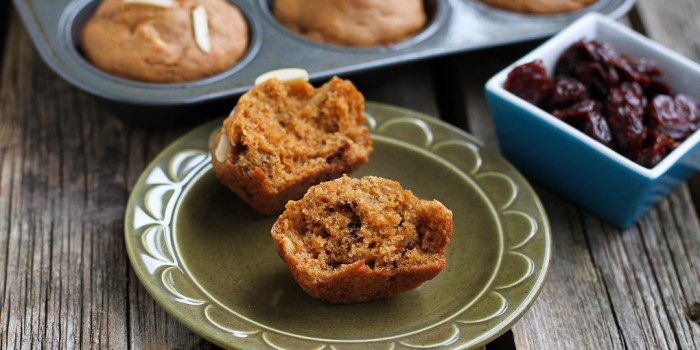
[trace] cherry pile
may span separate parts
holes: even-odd
[[[642,166],[650,168],[656,165],[671,151],[700,127],[700,103],[688,96],[675,93],[669,85],[653,79],[662,75],[663,71],[652,61],[643,58],[639,59],[620,54],[608,43],[585,39],[575,43],[562,53],[555,66],[554,79],[549,77],[541,59],[516,67],[510,72],[504,85],[505,89],[543,109]]]

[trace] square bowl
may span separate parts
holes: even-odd
[[[611,222],[621,228],[627,228],[635,223],[644,214],[700,168],[700,132],[696,131],[685,140],[653,168],[645,168],[595,140],[572,126],[508,91],[503,87],[509,72],[515,67],[538,59],[542,60],[548,72],[552,73],[559,57],[570,45],[582,39],[590,39],[609,43],[621,54],[655,61],[664,73],[658,80],[667,84],[675,91],[700,101],[700,90],[696,87],[700,79],[700,65],[674,52],[603,15],[591,13],[578,20],[519,60],[495,75],[485,85],[487,99],[503,155],[527,176],[560,193],[602,218]]]

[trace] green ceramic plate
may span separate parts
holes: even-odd
[[[439,200],[454,212],[454,233],[447,251],[447,266],[437,277],[414,290],[391,299],[351,305],[336,305],[311,298],[301,290],[276,252],[269,231],[277,217],[259,215],[216,180],[210,165],[209,144],[221,125],[221,120],[210,122],[187,134],[165,150],[147,167],[134,188],[127,207],[125,222],[126,247],[134,269],[143,284],[159,304],[181,323],[213,343],[227,348],[324,349],[393,349],[438,347],[459,349],[480,347],[508,330],[532,304],[544,283],[551,253],[550,229],[543,207],[529,184],[509,163],[468,134],[435,119],[412,111],[368,102],[366,112],[375,150],[370,159],[354,176],[376,175],[396,180],[422,198]]]

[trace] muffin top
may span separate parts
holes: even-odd
[[[98,8],[94,16],[88,20],[81,34],[81,48],[87,59],[100,69],[117,76],[138,81],[167,83],[196,80],[218,73],[234,65],[245,52],[248,45],[248,28],[244,18],[238,9],[225,0],[105,0]]]
[[[597,0],[480,0],[484,3],[511,11],[523,13],[542,14],[552,14],[569,12],[581,9],[595,2]]]
[[[422,0],[275,0],[273,12],[276,18],[287,28],[312,40],[332,44],[347,46],[375,46],[386,45],[399,42],[411,37],[423,29],[427,21]]]

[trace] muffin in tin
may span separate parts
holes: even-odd
[[[280,23],[290,30],[312,40],[324,43],[344,46],[361,47],[367,47],[387,45],[403,41],[419,33],[425,26],[427,22],[427,17],[422,0],[356,0],[352,1],[342,0],[275,0],[273,7],[273,13]]]
[[[515,12],[535,14],[553,14],[570,12],[579,10],[590,5],[597,0],[479,0],[482,2],[492,6]]]
[[[81,48],[84,55],[93,65],[106,72],[124,78],[143,82],[166,83],[192,81],[210,76],[230,68],[244,55],[249,42],[248,26],[240,10],[225,0],[105,0],[86,24],[81,33]]]

